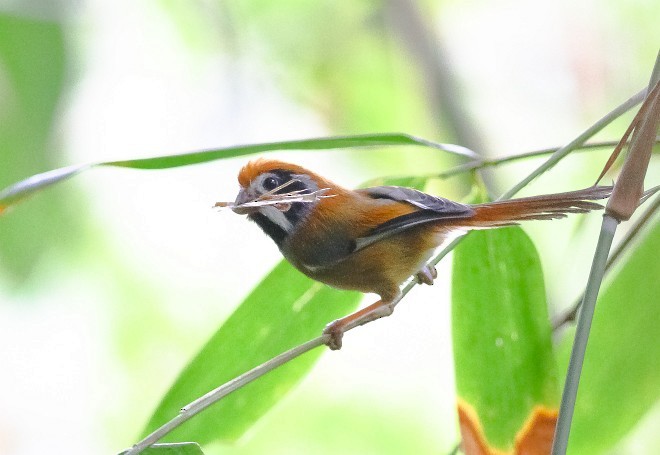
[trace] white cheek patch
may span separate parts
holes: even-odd
[[[271,221],[276,224],[289,234],[293,229],[293,224],[286,218],[285,213],[275,207],[271,206],[265,206],[261,207],[259,211]]]

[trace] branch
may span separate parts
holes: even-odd
[[[613,251],[609,258],[605,268],[606,275],[618,261],[623,254],[637,237],[660,207],[660,196],[658,196],[653,203],[641,216],[632,227]],[[576,318],[584,297],[584,291],[574,303],[571,309],[567,311],[553,322],[553,331],[557,331],[565,325],[574,322]]]
[[[654,140],[660,124],[660,81],[648,93],[638,115],[633,119],[634,129],[625,162],[606,206],[598,242],[585,292],[574,340],[562,396],[558,419],[552,447],[552,455],[562,455],[566,453],[582,368],[584,362],[587,344],[596,304],[613,238],[619,223],[628,220],[637,208],[643,193],[644,178],[647,171]],[[660,53],[655,67],[660,66]]]
[[[556,165],[562,159],[568,155],[571,151],[580,147],[590,138],[600,131],[611,122],[644,100],[647,91],[646,87],[623,103],[588,128],[580,135],[566,145],[557,150],[550,158],[515,186],[501,196],[499,200],[510,199],[533,180]]]
[[[178,415],[133,446],[125,455],[137,455],[194,416],[231,393],[284,364],[306,353],[313,349],[326,344],[330,340],[330,335],[322,335],[287,351],[262,364],[209,392],[203,396],[183,407]],[[446,246],[430,263],[436,266],[460,241],[460,237]],[[418,283],[414,280],[410,280],[404,287],[399,298],[392,302],[393,307],[397,305],[412,289]],[[349,331],[356,327],[350,327],[345,331]]]
[[[416,175],[413,177],[418,177],[424,179],[446,179],[470,171],[483,169],[487,167],[493,167],[518,161],[550,155],[558,151],[562,147],[552,147],[518,154],[508,155],[502,157],[489,159],[481,158],[477,158],[459,165],[440,173],[435,173],[423,175]],[[572,151],[574,152],[589,151],[602,148],[615,147],[620,141],[601,141],[582,145]],[[385,180],[405,178],[412,177],[409,175],[393,175],[391,176],[375,179],[369,182]],[[660,144],[660,137],[656,137],[656,144]]]
[[[178,415],[136,444],[123,455],[136,455],[155,443],[186,421],[226,396],[282,365],[315,348],[325,344],[330,336],[324,335],[311,340],[285,352],[241,375],[211,391],[182,408]]]

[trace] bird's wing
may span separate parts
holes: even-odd
[[[419,208],[420,210],[391,219],[375,227],[365,236],[357,239],[354,251],[357,251],[380,240],[418,225],[441,220],[467,218],[473,215],[474,211],[471,206],[455,202],[444,198],[432,196],[417,190],[394,186],[378,186],[357,191],[375,199],[387,199],[400,202],[405,202]]]

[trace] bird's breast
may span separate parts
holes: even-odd
[[[430,226],[420,226],[375,243],[361,250],[344,254],[355,244],[348,236],[324,238],[310,237],[295,242],[295,247],[282,248],[283,255],[302,272],[311,278],[341,289],[355,290],[366,293],[375,293],[384,298],[396,295],[401,284],[422,268],[432,255],[434,250],[442,241],[441,235]]]

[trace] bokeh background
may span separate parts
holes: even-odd
[[[491,157],[561,145],[646,85],[660,44],[660,3],[640,0],[526,2],[522,1],[257,1],[80,1],[0,0],[0,188],[38,172],[74,163],[159,155],[239,144],[368,132],[403,132],[438,141],[463,144]],[[114,453],[133,443],[175,375],[281,256],[269,239],[239,216],[210,209],[214,202],[233,200],[237,187],[235,176],[246,159],[235,159],[165,171],[95,169],[32,198],[0,219],[0,454]],[[436,287],[415,290],[392,318],[347,334],[344,351],[324,355],[309,377],[236,445],[205,448],[210,453],[252,454],[269,453],[447,453],[457,444],[449,320],[449,261],[443,262]],[[587,275],[599,216],[527,226],[543,257],[552,314],[571,304]],[[403,149],[278,153],[273,156],[308,166],[349,187],[380,176],[440,172],[454,163],[434,150]],[[607,151],[574,155],[527,189],[526,194],[568,190],[592,183],[607,155]],[[658,405],[613,453],[637,454],[640,447],[660,447]],[[497,195],[523,176],[538,162],[524,162],[485,173],[490,192]],[[468,181],[456,178],[435,183],[430,190],[458,200],[470,192]],[[627,125],[628,116],[598,135],[599,139],[618,139]],[[649,178],[657,183],[660,170],[655,162]]]

